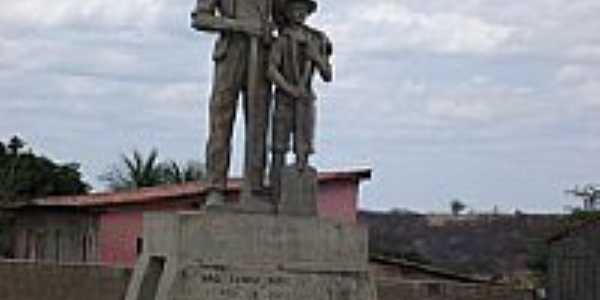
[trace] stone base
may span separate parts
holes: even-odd
[[[233,211],[240,213],[253,213],[268,214],[272,214],[276,213],[276,206],[273,201],[271,195],[268,193],[261,194],[259,195],[246,192],[243,192],[239,203],[233,206]]]
[[[137,264],[125,300],[197,300],[249,300],[374,300],[373,288],[368,273],[368,260],[367,237],[365,228],[318,219],[288,216],[205,212],[181,213],[158,213],[146,214],[144,220],[144,252]]]
[[[279,205],[278,212],[282,214],[299,216],[316,217],[318,214],[317,200],[318,190],[318,174],[316,169],[312,167],[308,167],[303,170],[299,170],[296,164],[282,168],[281,177],[281,198]]]
[[[178,282],[173,294],[173,299],[190,300],[202,299],[213,300],[309,300],[371,300],[369,280],[366,272],[308,272],[304,270],[272,270],[256,268],[225,268],[218,266],[205,266],[197,264],[187,266],[183,269],[181,278]]]

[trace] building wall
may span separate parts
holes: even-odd
[[[109,206],[85,210],[60,210],[45,208],[20,211],[17,218],[15,251],[17,259],[29,259],[45,261],[74,262],[100,262],[106,264],[131,267],[135,264],[142,244],[143,222],[143,212],[154,211],[193,210],[198,199],[183,198],[125,206]],[[319,187],[318,211],[320,217],[342,222],[356,223],[359,186],[359,181],[352,179],[334,180],[321,183]],[[232,194],[231,198],[238,198],[238,194]]]
[[[143,212],[137,211],[131,211],[129,212],[114,212],[102,214],[100,220],[99,241],[99,247],[100,261],[105,264],[116,265],[132,266],[137,259],[139,238],[141,237]]]
[[[90,213],[77,212],[58,210],[25,211],[18,215],[15,222],[15,240],[12,251],[16,258],[43,261],[68,262],[98,261],[97,246],[98,239],[97,234],[98,225],[97,215]]]
[[[600,238],[597,236],[600,231],[600,224],[592,224],[583,229],[573,232],[568,236],[551,244],[551,250],[549,266],[549,300],[596,300],[600,299]]]
[[[105,264],[130,267],[134,265],[141,250],[143,242],[142,238],[143,234],[143,213],[151,211],[161,211],[188,210],[192,209],[193,203],[188,201],[174,201],[142,206],[108,210],[100,215],[99,238],[99,250],[100,262]]]
[[[84,300],[120,300],[124,299],[131,271],[126,269],[88,265],[64,265],[9,261],[0,261],[0,299],[5,300]]]
[[[324,183],[319,186],[318,201],[318,210],[319,216],[327,219],[349,223],[357,223],[357,209],[359,194],[359,182],[351,180],[337,180]]]

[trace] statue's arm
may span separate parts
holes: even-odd
[[[268,74],[269,78],[275,85],[275,86],[279,88],[288,94],[294,97],[298,97],[300,93],[297,87],[289,83],[279,71],[278,71],[276,66],[270,65],[268,70]]]
[[[330,61],[330,54],[324,53],[313,44],[309,44],[308,49],[308,54],[311,59],[314,63],[317,70],[318,70],[321,77],[325,82],[331,82],[333,78],[333,69],[332,65]]]
[[[278,88],[295,98],[299,98],[302,94],[300,88],[292,84],[283,76],[279,70],[283,62],[282,48],[283,46],[279,39],[272,47],[269,59],[269,64],[267,73],[268,77],[274,84]]]
[[[333,79],[333,69],[332,65],[330,61],[330,57],[328,56],[323,56],[317,64],[317,68],[319,71],[321,78],[326,82],[331,82]]]
[[[315,39],[311,39],[308,45],[308,56],[315,64],[316,69],[318,70],[321,77],[325,82],[331,82],[333,79],[333,67],[331,63],[332,48],[333,48],[330,40],[326,34],[313,28],[307,27],[316,37]]]
[[[199,31],[218,32],[228,31],[252,33],[260,33],[260,24],[246,24],[234,19],[223,16],[219,11],[219,0],[198,0],[196,7],[191,13],[192,22],[191,27]]]

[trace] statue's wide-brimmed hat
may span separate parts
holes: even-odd
[[[303,3],[307,5],[309,9],[309,13],[312,14],[316,12],[318,8],[318,4],[316,1],[312,0],[286,0],[286,6],[292,3],[296,3],[298,2]]]

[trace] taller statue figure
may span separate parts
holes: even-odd
[[[264,184],[266,164],[266,140],[269,123],[269,110],[271,99],[271,88],[266,77],[267,60],[274,27],[272,23],[273,0],[197,0],[197,4],[192,14],[192,28],[201,31],[219,33],[214,50],[213,57],[215,67],[209,106],[209,136],[206,148],[207,176],[210,190],[207,200],[207,206],[219,206],[224,204],[228,173],[230,165],[231,143],[239,96],[243,95],[243,104],[245,119],[245,149],[243,198],[260,198],[264,190]]]

